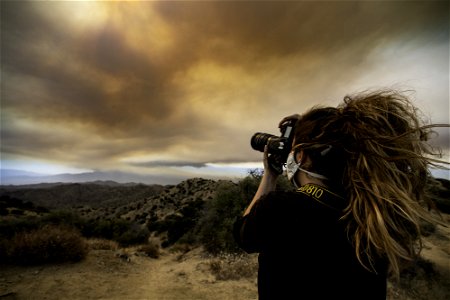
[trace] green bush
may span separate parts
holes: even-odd
[[[88,250],[87,244],[78,231],[72,228],[49,225],[38,229],[27,232],[21,232],[17,234],[11,239],[6,247],[0,247],[1,248],[6,248],[4,259],[8,262],[18,264],[30,265],[47,263],[62,262],[75,262],[84,259],[87,254]],[[7,242],[5,239],[3,242]]]
[[[228,181],[224,181],[219,184],[216,190],[215,196],[211,200],[207,202],[204,213],[198,224],[197,231],[198,241],[204,246],[206,250],[212,254],[218,254],[223,252],[234,253],[242,253],[242,251],[238,246],[234,240],[233,233],[233,225],[237,218],[240,217],[253,198],[257,190],[262,177],[262,170],[251,170],[248,175],[236,184]],[[293,190],[293,185],[283,176],[279,176],[276,189],[281,190]]]
[[[118,233],[113,236],[113,240],[117,241],[121,246],[126,247],[132,245],[141,244],[146,242],[148,238],[149,234],[148,230],[139,226],[135,224],[130,224],[122,233]]]
[[[215,254],[225,251],[226,252],[239,252],[240,250],[234,240],[232,233],[233,225],[235,220],[242,212],[247,202],[242,199],[242,191],[239,185],[228,181],[224,181],[218,185],[215,196],[207,203],[205,213],[199,222],[198,237],[199,241],[205,248],[209,252]]]
[[[43,216],[41,220],[42,224],[50,224],[55,225],[66,226],[78,229],[78,230],[82,231],[86,225],[87,221],[78,214],[74,212],[66,210],[55,210]]]
[[[35,230],[41,227],[42,223],[40,218],[34,217],[23,216],[21,217],[7,217],[0,220],[0,238],[9,239],[13,238],[16,234],[28,231]]]
[[[82,232],[84,236],[91,238],[101,238],[106,239],[113,240],[117,242],[124,247],[136,244],[145,243],[149,235],[149,231],[145,228],[142,228],[140,225],[130,221],[119,218],[115,218],[113,219],[108,219],[92,220],[88,221]]]
[[[195,243],[196,240],[193,233],[197,225],[204,206],[204,200],[200,199],[195,199],[184,206],[175,214],[167,215],[164,219],[159,221],[155,218],[150,220],[147,226],[149,231],[154,231],[158,233],[167,232],[167,240],[162,243],[162,247],[167,247],[181,241],[184,243]]]

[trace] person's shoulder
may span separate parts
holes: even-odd
[[[279,190],[275,190],[277,191],[272,191],[265,195],[269,198],[288,199],[295,198],[301,196],[298,192],[294,191],[289,191]]]
[[[294,191],[272,191],[265,195],[262,200],[267,203],[270,203],[274,205],[278,205],[282,204],[285,205],[291,203],[298,203],[301,198],[308,198],[301,194]]]

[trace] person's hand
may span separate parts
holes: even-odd
[[[268,145],[265,145],[264,150],[264,157],[263,161],[264,169],[264,175],[268,177],[268,179],[276,180],[279,175],[270,165],[268,159],[269,161],[269,150]]]
[[[298,114],[295,114],[285,117],[281,120],[279,124],[279,128],[280,128],[284,125],[283,124],[289,121],[298,121],[301,117],[302,116]]]
[[[251,202],[246,209],[243,215],[244,216],[248,215],[251,211],[254,206],[259,200],[262,196],[276,189],[276,186],[278,175],[275,171],[272,170],[268,161],[269,158],[268,147],[269,146],[265,145],[264,150],[264,161],[263,159],[264,167],[264,171],[263,176],[260,182],[257,190]]]

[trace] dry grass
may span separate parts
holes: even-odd
[[[94,238],[92,239],[87,240],[87,241],[88,244],[90,249],[95,250],[117,250],[119,247],[118,243],[115,241],[106,239]]]
[[[388,280],[387,300],[409,300],[450,299],[450,295],[449,274],[441,272],[437,269],[434,263],[428,260],[422,258],[402,272],[400,281]],[[216,280],[220,280],[224,281],[228,280],[255,279],[257,276],[258,264],[256,255],[232,255],[222,254],[222,255],[211,257],[207,262],[210,272],[214,275]]]
[[[217,280],[238,280],[244,278],[256,278],[258,269],[258,264],[256,255],[247,255],[243,254],[239,255],[223,254],[212,258],[208,262],[210,270]]]
[[[406,299],[417,300],[442,299],[450,299],[450,286],[449,282],[450,277],[448,272],[445,273],[438,271],[434,263],[425,259],[421,258],[402,272],[401,277],[399,281],[394,280],[390,280],[388,286],[388,299],[393,300],[402,300]]]
[[[6,260],[11,263],[29,265],[58,262],[74,262],[79,261],[85,258],[88,251],[88,247],[84,239],[79,232],[71,228],[55,226],[46,226],[29,232],[22,232],[15,235],[8,244],[6,250]]]
[[[137,248],[137,251],[143,253],[147,256],[153,258],[159,258],[161,254],[159,245],[155,243],[149,242],[148,244],[142,245]]]

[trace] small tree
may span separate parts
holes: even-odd
[[[241,216],[246,208],[253,198],[261,181],[263,175],[263,171],[259,169],[249,170],[248,175],[236,184],[228,181],[224,181],[218,185],[215,195],[206,205],[205,212],[198,225],[198,239],[204,246],[207,251],[213,254],[217,254],[223,252],[238,253],[243,252],[236,243],[233,236],[233,226],[237,218]],[[285,176],[279,176],[277,183],[277,190],[293,190],[292,184],[287,180]]]
[[[234,241],[232,234],[233,224],[237,216],[242,215],[242,209],[245,205],[241,195],[241,191],[238,185],[231,182],[223,182],[218,185],[216,193],[212,200],[207,203],[205,213],[199,224],[200,228],[199,233],[199,240],[204,246],[207,251],[214,254],[217,254],[223,251],[228,252],[235,252],[240,250]]]

